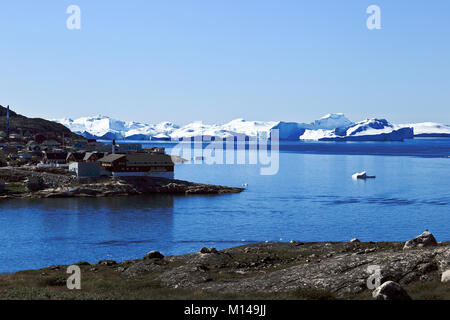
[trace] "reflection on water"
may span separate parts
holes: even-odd
[[[161,238],[171,242],[173,223],[174,197],[163,195],[154,197],[85,198],[16,200],[4,202],[1,207],[0,222],[3,227],[0,236],[2,246],[0,254],[3,264],[9,265],[8,269],[2,268],[0,272],[39,267],[52,264],[60,264],[71,263],[81,260],[97,261],[104,258],[127,259],[136,258],[136,252],[145,253],[151,243],[158,242]]]

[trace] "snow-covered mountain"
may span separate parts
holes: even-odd
[[[242,119],[237,119],[224,124],[205,124],[201,122],[194,122],[181,127],[169,122],[163,122],[155,125],[138,122],[127,122],[100,115],[92,117],[85,117],[73,120],[69,119],[52,120],[66,126],[72,131],[88,138],[107,139],[152,140],[166,140],[209,136],[223,139],[235,136],[242,136],[255,137],[259,136],[268,137],[277,129],[281,140],[355,141],[398,141],[411,138],[415,135],[437,135],[441,136],[450,135],[450,126],[434,123],[426,123],[395,125],[384,119],[369,119],[355,123],[346,118],[344,114],[334,113],[325,116],[311,123],[307,123],[276,121],[249,121]]]

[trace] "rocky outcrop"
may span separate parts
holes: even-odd
[[[224,293],[269,292],[289,292],[297,290],[320,290],[331,292],[339,298],[368,291],[367,280],[372,274],[370,267],[376,266],[380,270],[381,284],[391,280],[402,287],[418,281],[440,281],[450,253],[450,244],[441,244],[435,247],[413,249],[404,251],[402,243],[300,243],[267,243],[243,246],[219,251],[214,254],[207,254],[208,248],[200,253],[169,257],[162,259],[148,259],[132,262],[124,271],[124,275],[135,276],[154,272],[163,287],[171,288],[198,289]],[[391,284],[379,290],[379,294],[389,298],[394,290]]]
[[[189,195],[196,194],[213,194],[236,193],[242,192],[245,189],[216,185],[202,184],[179,180],[160,178],[138,177],[116,178],[103,178],[96,180],[88,180],[84,183],[72,176],[36,172],[24,170],[8,169],[7,172],[15,172],[22,174],[22,178],[29,189],[30,193],[24,193],[12,194],[0,196],[0,198],[55,198],[78,197],[99,197],[118,196],[141,195],[160,193]],[[0,176],[5,173],[5,170],[0,170]]]
[[[387,281],[378,287],[372,294],[375,299],[380,300],[411,300],[411,298],[408,294],[398,283],[391,281]]]
[[[404,249],[418,248],[432,246],[437,246],[438,244],[434,236],[427,230],[417,237],[406,242],[404,246]]]

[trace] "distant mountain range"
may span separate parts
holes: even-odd
[[[395,125],[384,119],[367,119],[356,123],[349,120],[341,113],[327,115],[311,123],[286,122],[282,121],[249,121],[242,119],[237,119],[221,125],[217,124],[208,125],[201,122],[194,122],[184,126],[179,126],[169,122],[163,122],[155,125],[138,122],[127,122],[100,115],[92,117],[86,117],[75,119],[63,119],[51,120],[65,126],[72,131],[87,138],[92,138],[110,140],[114,139],[139,140],[166,140],[207,136],[225,139],[234,136],[244,136],[253,137],[262,136],[271,137],[274,129],[278,129],[280,140],[349,141],[400,141],[418,136],[450,136],[450,126],[431,122]]]

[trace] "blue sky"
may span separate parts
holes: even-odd
[[[167,120],[182,124],[199,119],[207,123],[226,122],[233,119],[311,121],[329,112],[343,112],[353,121],[371,117],[384,117],[393,122],[436,121],[450,123],[450,40],[450,1],[319,0],[315,1],[287,0],[172,0],[168,1],[138,0],[122,1],[90,0],[52,1],[17,0],[0,3],[0,105],[10,104],[14,110],[28,116],[50,118],[75,117],[102,114],[121,119],[154,123]],[[366,29],[366,8],[373,3],[381,7],[382,30]],[[81,30],[68,30],[66,9],[71,3],[81,7]]]

